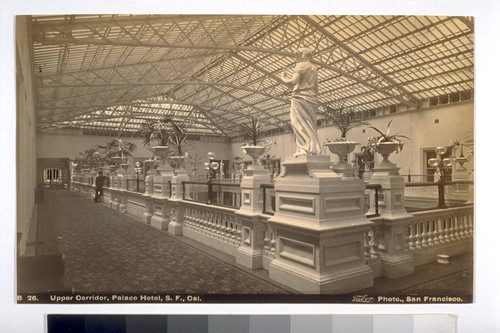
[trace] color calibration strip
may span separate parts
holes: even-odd
[[[402,333],[427,333],[431,332],[450,333],[456,332],[456,317],[449,315],[57,315],[53,314],[47,317],[48,333],[163,333]]]

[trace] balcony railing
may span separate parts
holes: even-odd
[[[413,182],[405,184],[405,192],[406,206],[407,210],[411,212],[429,209],[464,206],[463,205],[469,202],[469,186],[473,185],[474,181],[441,181],[437,182]]]
[[[126,180],[127,184],[127,191],[137,192],[140,193],[144,193],[145,191],[145,181],[142,179],[128,179]]]
[[[183,191],[183,200],[197,202],[224,207],[239,208],[241,205],[241,191],[239,183],[223,182],[214,182],[210,181],[206,182],[200,181],[182,181]]]
[[[272,184],[261,184],[260,186],[262,190],[263,196],[263,206],[262,213],[268,215],[274,215],[275,211],[275,207],[276,203],[275,204],[274,185]]]

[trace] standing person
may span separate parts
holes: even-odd
[[[301,48],[296,51],[296,64],[291,79],[287,74],[288,67],[285,68],[281,77],[282,81],[287,84],[293,84],[293,89],[291,101],[290,118],[296,145],[296,151],[294,156],[307,155],[317,155],[323,153],[317,132],[317,125],[316,114],[318,107],[318,101],[317,97],[318,91],[318,76],[317,67],[311,63],[313,50],[308,48]]]
[[[100,200],[103,195],[103,187],[105,183],[107,183],[108,178],[105,176],[104,176],[102,171],[100,171],[99,170],[98,175],[95,180],[95,195],[94,200],[96,203]]]

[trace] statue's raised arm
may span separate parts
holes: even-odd
[[[290,119],[296,145],[296,151],[294,156],[305,155],[315,155],[322,154],[322,148],[319,142],[317,131],[317,124],[316,115],[318,107],[318,101],[317,97],[318,91],[318,76],[317,67],[310,62],[313,54],[313,50],[306,48],[301,48],[296,51],[297,62],[293,70],[292,77],[288,76],[288,67],[284,69],[281,79],[284,83],[293,85],[290,113]]]

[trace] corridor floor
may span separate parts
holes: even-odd
[[[252,270],[236,265],[233,258],[219,253],[184,237],[172,237],[166,232],[157,230],[130,217],[111,209],[102,203],[97,204],[91,199],[64,189],[56,190],[45,190],[45,200],[40,204],[43,223],[49,224],[60,252],[65,256],[65,272],[67,285],[76,293],[171,293],[194,294],[272,294],[298,294],[294,291],[270,280],[266,270]],[[441,265],[432,263],[418,267],[413,275],[395,280],[384,278],[376,278],[374,287],[360,292],[383,294],[434,294],[439,293],[472,295],[472,254],[454,257],[450,265]]]
[[[156,230],[129,217],[112,210],[103,204],[96,204],[90,199],[67,190],[47,190],[46,194],[44,214],[49,214],[61,251],[65,254],[66,276],[67,282],[75,292],[133,292],[208,293],[224,294],[229,293],[254,294],[287,293],[285,289],[252,275],[213,256],[205,254],[196,248],[175,239],[164,232]]]

